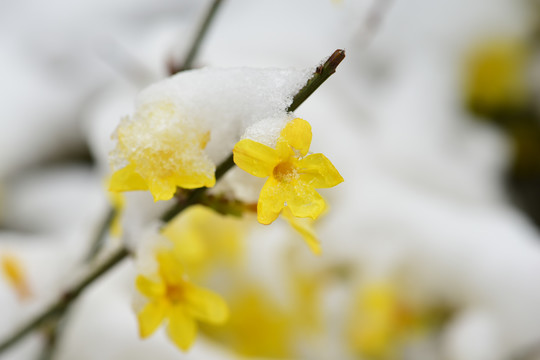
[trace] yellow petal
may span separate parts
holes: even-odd
[[[160,325],[164,319],[166,315],[167,311],[167,306],[166,302],[160,299],[156,299],[158,300],[153,300],[146,304],[144,308],[139,312],[137,316],[139,325],[139,332],[141,338],[145,338],[151,335]]]
[[[207,261],[210,261],[211,250],[210,248],[213,244],[210,243],[215,239],[205,237],[199,232],[194,229],[187,229],[184,233],[184,237],[175,239],[174,250],[175,255],[189,270],[193,270],[193,266],[201,265]]]
[[[109,191],[118,192],[128,191],[143,190],[147,190],[148,186],[144,179],[135,171],[136,167],[135,164],[130,164],[125,167],[115,172],[111,177],[109,184]]]
[[[199,226],[207,227],[208,223],[216,218],[209,218],[207,211],[212,212],[211,216],[215,216],[212,210],[206,207],[200,205],[196,205],[189,208],[182,214],[174,218],[162,229],[161,233],[174,244],[173,253],[181,263],[189,269],[191,265],[200,263],[206,260],[209,252],[209,241],[214,239],[206,238],[204,230],[198,227],[197,220],[199,220],[199,216],[203,215],[202,220],[206,220]]]
[[[394,289],[390,284],[383,283],[368,284],[357,299],[357,313],[353,315],[362,321],[354,322],[353,329],[353,341],[355,345],[362,353],[377,358],[384,357],[391,348],[392,344],[396,342],[400,333],[400,320],[402,316],[400,310],[403,311],[402,304],[400,304]]]
[[[278,181],[271,176],[266,182],[261,190],[257,206],[257,218],[260,223],[266,225],[272,223],[278,216],[284,206],[286,193],[286,190],[289,185]]]
[[[315,255],[321,255],[321,247],[314,230],[312,226],[312,220],[304,218],[298,218],[294,216],[289,208],[285,207],[283,211],[283,215],[292,227],[299,233]]]
[[[335,186],[344,181],[344,180],[332,163],[323,154],[317,153],[319,154],[313,154],[306,157],[298,162],[298,171],[303,182],[310,184],[313,188],[327,188]]]
[[[156,178],[151,180],[148,184],[148,188],[151,193],[153,197],[155,202],[162,200],[164,201],[169,200],[173,197],[176,192],[177,188],[176,184],[172,183],[172,178]]]
[[[312,138],[312,133],[310,124],[306,121],[300,118],[296,118],[287,124],[281,132],[279,142],[283,141],[287,143],[294,148],[300,152],[301,156],[305,156],[309,150]]]
[[[167,285],[172,285],[183,284],[184,280],[183,281],[184,272],[181,264],[177,261],[172,252],[161,252],[157,254],[157,259],[159,267],[159,272],[161,277]]]
[[[152,298],[161,296],[165,294],[166,290],[165,286],[163,283],[151,281],[151,280],[141,275],[136,278],[136,287],[139,292],[147,297]]]
[[[297,217],[308,217],[315,219],[323,212],[326,206],[325,202],[321,195],[316,192],[313,187],[298,180],[293,186],[288,187],[286,195],[287,206],[289,207],[293,215]]]
[[[215,167],[211,174],[205,173],[196,173],[180,175],[176,175],[173,180],[176,186],[187,189],[192,189],[202,187],[209,187],[209,188],[214,186],[216,182],[214,173],[215,171]]]
[[[194,342],[197,334],[197,325],[193,318],[188,315],[181,306],[175,306],[170,310],[169,323],[167,330],[169,337],[177,347],[184,351],[188,350]]]
[[[234,161],[236,165],[245,171],[257,177],[266,177],[271,175],[274,168],[279,162],[277,151],[265,145],[249,139],[245,139],[238,142],[233,149]]]
[[[12,287],[18,295],[19,299],[23,300],[27,299],[31,297],[31,293],[30,288],[24,267],[23,263],[21,262],[19,258],[14,255],[8,254],[2,254],[0,259],[1,267],[1,271],[6,278],[8,282]]]
[[[186,288],[185,293],[185,297],[190,315],[202,321],[214,324],[222,324],[228,319],[228,307],[224,300],[217,294],[211,291],[189,284]]]
[[[276,145],[276,150],[279,157],[281,161],[289,161],[294,158],[295,158],[295,154],[294,150],[290,144],[284,139],[283,138],[279,138]]]
[[[215,184],[215,178],[214,173],[209,174],[203,173],[194,173],[187,175],[181,175],[177,174],[164,178],[155,178],[148,182],[148,187],[154,198],[154,201],[158,201],[163,200],[163,201],[170,200],[176,192],[178,187],[188,189],[192,189],[202,187],[213,187]]]

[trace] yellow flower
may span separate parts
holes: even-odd
[[[246,222],[236,217],[222,215],[205,206],[197,205],[191,207],[165,225],[160,233],[174,244],[172,252],[185,267],[191,278],[202,282],[214,269],[229,268],[235,268],[240,264],[244,249],[243,238]]]
[[[505,110],[511,110],[522,107],[527,100],[527,91],[526,70],[528,53],[523,43],[517,40],[507,39],[494,39],[477,45],[468,57],[466,65],[465,92],[469,106],[482,113]]]
[[[404,299],[395,284],[385,281],[369,283],[363,290],[356,295],[354,303],[355,307],[350,317],[348,335],[352,348],[362,355],[371,359],[395,359],[402,346],[408,341],[426,334],[430,331],[435,331],[445,323],[451,313],[448,308],[440,306],[432,306],[426,307],[426,304],[414,304]]]
[[[155,201],[172,199],[178,187],[190,189],[204,186],[209,187],[215,186],[215,166],[205,153],[204,150],[210,138],[210,133],[201,130],[196,123],[191,123],[182,118],[181,111],[172,104],[165,102],[147,105],[137,112],[134,119],[124,119],[116,131],[118,143],[116,148],[111,155],[113,162],[120,163],[126,165],[112,175],[109,191],[118,192],[140,190],[149,190],[152,194]]]
[[[308,270],[294,257],[293,253],[289,253],[286,264],[287,264],[288,277],[292,294],[292,305],[294,322],[299,332],[305,335],[310,335],[321,334],[324,330],[323,297],[328,285],[324,272]]]
[[[164,321],[168,320],[167,331],[169,337],[177,347],[185,351],[189,349],[194,342],[197,332],[197,320],[213,324],[222,324],[228,319],[228,309],[226,304],[220,296],[208,290],[198,287],[189,281],[171,252],[160,252],[157,256],[159,270],[155,279],[151,279],[141,275],[137,276],[136,283],[138,291],[148,298],[148,302],[138,314],[138,321],[141,338],[149,337]]]
[[[24,269],[23,265],[18,258],[13,255],[9,254],[2,254],[0,261],[1,263],[1,268],[2,272],[12,287],[18,295],[19,299],[23,300],[27,299],[31,297],[31,293],[30,289]]]
[[[289,359],[293,357],[294,317],[292,313],[269,294],[257,286],[247,284],[242,286],[237,287],[230,299],[231,311],[231,317],[225,326],[219,328],[211,328],[203,327],[203,331],[211,338],[223,343],[241,356],[248,357],[280,359]]]
[[[386,283],[375,283],[367,287],[358,295],[356,304],[357,306],[350,334],[353,346],[363,354],[371,358],[378,359],[383,359],[388,358],[390,353],[394,351],[394,347],[401,329],[399,312],[400,306],[394,288]]]
[[[325,208],[325,201],[314,189],[319,188],[326,188],[335,186],[344,180],[329,160],[322,154],[312,154],[307,156],[312,136],[310,124],[304,120],[297,118],[288,123],[282,131],[276,145],[275,149],[249,139],[245,139],[238,142],[233,149],[235,164],[247,172],[258,177],[269,177],[261,191],[257,207],[257,217],[259,222],[263,224],[270,224],[278,217],[281,211],[285,206],[289,207],[294,216],[317,218]]]

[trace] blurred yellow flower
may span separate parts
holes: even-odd
[[[524,105],[527,100],[526,68],[528,55],[527,50],[523,43],[517,40],[500,38],[479,44],[473,48],[467,59],[465,79],[465,92],[469,106],[474,110],[483,114],[490,114],[497,111],[503,111],[514,110]]]
[[[251,285],[244,285],[235,289],[230,300],[231,316],[227,324],[219,328],[212,328],[204,327],[205,333],[214,339],[224,343],[239,355],[247,357],[280,359],[284,358],[291,359],[293,354],[293,340],[294,316],[288,311],[269,294],[259,287]]]
[[[293,297],[292,314],[295,325],[302,336],[310,335],[319,333],[324,330],[324,316],[322,306],[322,297],[326,288],[325,274],[320,272],[307,271],[303,269],[301,264],[289,264],[287,269]]]
[[[358,295],[356,305],[356,310],[350,334],[353,345],[360,353],[370,358],[379,359],[383,359],[388,358],[390,353],[394,350],[394,346],[401,329],[400,306],[394,289],[390,284],[382,283],[376,283],[368,286]]]
[[[440,327],[448,318],[451,313],[450,309],[441,306],[425,308],[426,303],[421,307],[415,306],[403,299],[398,290],[397,285],[389,281],[380,281],[367,284],[355,297],[354,306],[348,329],[348,338],[353,349],[361,355],[370,359],[379,359],[383,360],[399,358],[397,355],[401,346],[408,340]]]
[[[19,299],[23,300],[28,299],[31,295],[30,289],[24,269],[24,267],[20,260],[14,255],[4,253],[0,259],[2,272],[10,285],[15,291]]]
[[[210,133],[201,131],[196,124],[184,122],[173,104],[166,103],[150,104],[147,109],[140,110],[135,120],[124,119],[116,131],[117,146],[111,155],[114,162],[122,162],[118,159],[123,159],[127,164],[112,175],[109,191],[118,192],[140,190],[149,190],[152,194],[155,201],[172,199],[178,187],[190,189],[204,186],[209,187],[215,186],[215,166],[204,152],[205,147],[210,139]]]
[[[178,260],[183,264],[187,273],[198,281],[202,281],[212,269],[223,268],[231,269],[240,263],[243,252],[243,237],[246,226],[246,222],[238,218],[222,215],[207,207],[200,205],[196,205],[189,208],[164,226],[160,233],[174,244],[173,251]]]
[[[309,217],[313,219],[317,218],[325,208],[325,201],[314,189],[319,188],[326,188],[335,186],[344,180],[329,160],[322,154],[314,154],[306,156],[310,147],[312,135],[310,123],[302,119],[297,118],[288,123],[282,131],[276,145],[275,149],[249,139],[245,139],[238,142],[233,149],[234,161],[240,168],[257,177],[269,177],[260,193],[257,209],[257,217],[259,222],[263,224],[270,224],[278,217],[281,211],[285,206],[289,207],[293,215],[297,217]]]
[[[148,302],[138,314],[139,331],[142,338],[148,337],[166,320],[168,321],[167,332],[169,337],[177,347],[185,351],[189,349],[194,342],[197,332],[197,320],[215,325],[224,323],[228,317],[228,307],[220,296],[208,290],[196,286],[187,279],[180,265],[171,252],[161,252],[157,254],[159,272],[154,280],[141,275],[137,276],[136,283],[137,290],[148,298]]]

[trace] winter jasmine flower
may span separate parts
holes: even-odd
[[[228,319],[228,309],[226,304],[220,296],[208,290],[199,287],[190,282],[172,253],[173,252],[159,252],[157,258],[159,271],[153,279],[139,274],[136,280],[136,286],[139,292],[148,298],[148,302],[137,315],[141,337],[145,338],[153,334],[163,322],[167,322],[167,332],[169,337],[177,347],[185,351],[189,349],[195,340],[197,332],[197,321],[213,324],[222,324]]]
[[[194,123],[184,121],[181,109],[170,102],[153,103],[143,107],[136,113],[134,119],[125,118],[117,128],[116,135],[118,142],[115,152],[116,157],[126,159],[127,165],[113,173],[110,183],[110,190],[117,192],[139,190],[149,190],[152,194],[155,201],[171,199],[176,191],[177,187],[185,188],[212,187],[215,183],[214,171],[215,165],[204,152],[205,147],[209,140],[209,133],[203,131]]]
[[[315,220],[325,208],[325,201],[314,189],[319,188],[326,188],[335,186],[344,180],[329,160],[322,154],[313,154],[306,156],[310,147],[312,135],[310,123],[302,119],[296,118],[288,123],[282,131],[276,145],[276,149],[249,139],[244,139],[238,142],[233,149],[234,161],[240,168],[257,177],[269,177],[260,193],[257,209],[257,217],[259,222],[263,224],[270,224],[278,217],[282,209],[287,206],[295,217],[309,217]]]

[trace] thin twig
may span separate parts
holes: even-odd
[[[129,252],[126,248],[122,247],[97,266],[91,271],[76,285],[70,289],[57,301],[51,305],[35,318],[22,327],[12,335],[5,340],[0,345],[0,353],[13,345],[35,329],[39,327],[51,318],[61,313],[92,283],[119,263],[129,255]]]
[[[58,342],[62,335],[66,319],[69,315],[71,306],[66,306],[61,312],[47,320],[43,326],[45,339],[45,346],[41,353],[39,360],[53,360]],[[110,207],[97,232],[84,259],[84,263],[88,264],[92,262],[103,247],[107,235],[114,218],[117,213],[116,209]]]
[[[198,188],[193,190],[189,190],[186,194],[184,191],[184,197],[182,198],[170,209],[160,218],[165,224],[171,220],[177,215],[183,211],[190,206],[198,203],[207,189],[208,188]]]
[[[42,330],[45,334],[45,345],[41,352],[39,356],[39,360],[50,360],[54,359],[58,342],[62,335],[64,321],[66,318],[66,311],[62,312],[64,313],[58,315],[54,318],[49,319],[42,326],[43,330]]]
[[[295,111],[311,94],[335,72],[338,66],[345,57],[345,50],[338,49],[321,65],[317,67],[315,72],[305,85],[296,95],[287,110],[290,112]]]
[[[374,37],[377,32],[381,27],[386,14],[389,10],[394,1],[395,0],[373,0],[373,3],[369,10],[364,22],[363,22],[358,34],[360,46],[363,48],[367,47]]]
[[[168,210],[161,218],[161,219],[165,224],[171,220],[178,214],[188,207],[195,204],[199,203],[207,189],[208,188],[198,188],[183,194],[184,198],[177,202],[174,207]],[[231,169],[234,165],[233,155],[231,153],[216,169],[215,174],[216,182],[220,180],[224,176],[227,171]]]
[[[224,0],[214,0],[212,4],[208,10],[198,30],[194,39],[184,60],[179,66],[172,63],[170,65],[169,71],[171,75],[175,74],[179,72],[191,69],[193,66],[194,61],[200,49],[200,47],[221,4]]]
[[[107,208],[107,213],[102,223],[99,228],[97,235],[95,237],[85,258],[85,262],[89,262],[94,259],[97,254],[98,254],[103,247],[106,236],[110,230],[111,225],[114,219],[117,214],[117,210],[112,207]]]

